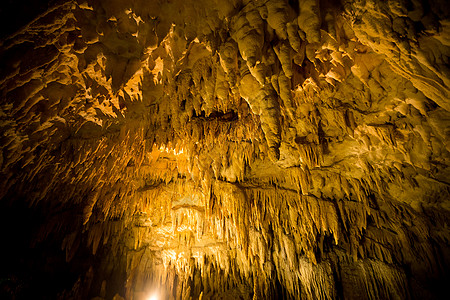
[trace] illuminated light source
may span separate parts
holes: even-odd
[[[154,293],[147,298],[147,300],[159,300],[159,298],[156,292]]]

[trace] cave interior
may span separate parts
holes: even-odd
[[[2,264],[0,270],[0,299],[90,299],[94,300],[235,299],[446,299],[450,280],[450,114],[449,83],[450,28],[449,3],[444,0],[168,0],[4,0],[0,5],[0,225]]]

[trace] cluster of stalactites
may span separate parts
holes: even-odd
[[[132,251],[128,258],[136,262],[136,267],[130,267],[130,278],[141,284],[130,286],[129,292],[142,291],[152,282],[174,295],[197,296],[201,293],[226,293],[227,289],[238,290],[240,285],[246,285],[249,291],[273,293],[275,277],[282,281],[289,295],[302,295],[306,298],[336,297],[335,284],[341,284],[330,279],[335,275],[345,277],[348,271],[371,277],[368,294],[377,297],[395,296],[406,297],[406,274],[391,265],[398,263],[411,263],[418,258],[434,257],[430,244],[421,238],[429,235],[428,222],[406,207],[385,205],[379,209],[366,191],[377,189],[369,178],[359,181],[342,179],[343,192],[357,191],[359,199],[353,200],[331,199],[325,200],[301,193],[301,184],[311,184],[309,175],[296,169],[285,171],[281,177],[267,177],[266,181],[242,183],[228,183],[214,180],[209,190],[197,187],[191,182],[180,181],[145,193],[154,200],[142,209],[148,213],[140,216],[138,224],[133,230],[130,247],[139,251],[138,259]],[[170,286],[172,277],[167,277],[172,271],[179,276],[178,286]],[[161,211],[160,206],[168,197],[172,206]],[[405,211],[403,217],[393,218],[397,209]],[[414,231],[402,229],[405,222],[413,225]],[[381,284],[387,288],[379,290],[375,284]],[[342,252],[330,251],[337,245]]]
[[[288,295],[309,298],[336,298],[339,283],[345,296],[358,297],[349,278],[355,274],[368,280],[356,282],[370,298],[408,298],[406,274],[398,265],[411,265],[411,272],[436,274],[438,267],[431,240],[438,244],[448,242],[448,231],[436,229],[422,211],[444,219],[429,202],[438,207],[448,206],[448,191],[444,169],[448,165],[446,140],[448,128],[447,81],[444,54],[448,52],[443,33],[429,24],[437,12],[420,15],[415,6],[408,13],[397,1],[346,3],[343,8],[318,1],[215,1],[213,6],[207,0],[193,3],[183,1],[134,3],[130,9],[117,1],[106,4],[88,1],[89,5],[61,5],[1,45],[8,60],[0,77],[2,97],[0,107],[2,136],[0,196],[30,192],[29,206],[46,203],[57,211],[42,228],[39,239],[44,240],[51,231],[68,231],[62,243],[68,262],[76,255],[82,241],[96,254],[102,249],[110,249],[107,262],[116,262],[127,271],[127,298],[140,298],[153,282],[175,298],[212,297],[215,293],[258,298],[274,294],[278,280]],[[421,35],[410,22],[421,22],[429,34]],[[74,226],[67,223],[69,213],[78,216]],[[437,46],[434,51],[419,47],[424,43]]]

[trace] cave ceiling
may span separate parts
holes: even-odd
[[[5,33],[0,45],[0,194],[2,234],[6,239],[7,263],[1,274],[2,295],[23,300],[33,293],[48,299],[144,299],[155,290],[164,299],[433,299],[445,292],[449,281],[450,160],[450,112],[449,89],[450,20],[447,1],[405,0],[376,1],[262,0],[112,0],[52,1],[18,30]],[[48,288],[40,286],[49,278]]]

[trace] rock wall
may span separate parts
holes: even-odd
[[[0,47],[0,204],[4,213],[2,224],[11,259],[2,273],[2,295],[18,298],[38,294],[65,299],[143,299],[156,290],[163,299],[327,299],[432,299],[444,294],[449,277],[450,157],[450,117],[448,57],[450,53],[449,9],[446,1],[402,0],[378,1],[197,0],[145,0],[121,1],[60,1],[16,33],[3,40]],[[46,278],[54,279],[51,289],[42,287]]]

